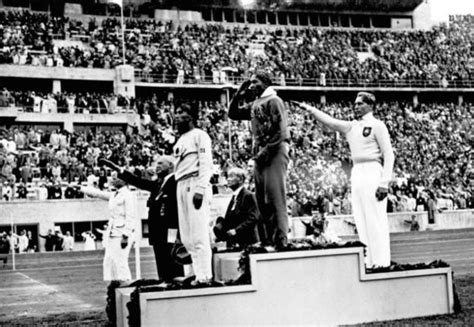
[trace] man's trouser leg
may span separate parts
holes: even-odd
[[[121,237],[110,237],[107,243],[105,250],[104,260],[103,262],[104,280],[114,280],[127,281],[131,280],[131,274],[130,269],[128,263],[128,259],[131,247],[131,243],[130,239],[126,248],[122,249],[121,246]]]
[[[157,269],[158,277],[163,280],[167,282],[171,282],[176,277],[183,276],[183,267],[175,262],[171,256],[172,244],[165,242],[161,243],[152,245],[154,250]]]
[[[353,214],[359,236],[360,241],[366,245],[366,258],[365,262],[367,267],[378,266],[390,266],[390,244],[388,220],[386,211],[387,199],[382,201],[378,201],[375,196],[376,190],[379,185],[382,172],[382,166],[376,162],[369,162],[355,165],[352,170],[352,200]]]
[[[262,218],[265,225],[268,239],[270,241],[278,247],[284,247],[287,243],[287,235],[289,231],[288,224],[288,219],[286,195],[286,180],[287,168],[289,159],[288,154],[288,144],[284,142],[279,147],[277,151],[266,166],[262,167],[256,163],[256,170],[255,175],[257,203],[261,212]]]
[[[193,199],[196,188],[195,178],[192,177],[183,181],[179,181],[177,185],[178,212],[181,241],[191,255],[192,261],[192,265],[197,281],[205,281],[212,278],[212,253],[210,243],[209,225],[210,215],[210,200],[212,191],[210,187],[206,188],[203,198],[202,206],[198,209],[194,208]]]

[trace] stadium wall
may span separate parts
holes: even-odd
[[[49,228],[54,230],[55,224],[77,222],[101,221],[108,220],[109,214],[106,201],[94,199],[75,199],[71,200],[23,201],[4,202],[0,205],[1,219],[0,225],[10,225],[10,218],[15,225],[37,224],[39,233],[46,234]],[[390,232],[406,232],[410,230],[410,225],[406,221],[410,220],[412,215],[416,216],[421,230],[433,229],[434,230],[464,228],[474,228],[474,210],[462,210],[444,211],[436,215],[435,224],[428,224],[427,212],[402,212],[389,214]],[[355,236],[352,216],[348,215],[328,216],[328,231],[339,236]],[[213,197],[211,219],[224,216],[231,195],[217,195]],[[291,237],[300,238],[305,236],[305,227],[300,221],[310,219],[310,217],[291,218]],[[146,196],[141,195],[138,199],[138,217],[142,220],[146,220],[149,211],[146,205]],[[148,239],[141,237],[141,245],[148,246]],[[43,239],[40,239],[40,249],[44,250]],[[80,250],[80,245],[75,249]]]
[[[1,77],[33,78],[55,80],[82,80],[105,81],[113,82],[115,78],[116,73],[115,69],[90,68],[62,67],[56,67],[38,66],[26,65],[18,66],[20,65],[1,64]]]

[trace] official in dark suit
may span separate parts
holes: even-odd
[[[243,248],[248,245],[253,244],[259,241],[257,226],[260,218],[255,197],[253,193],[246,189],[244,185],[245,181],[245,170],[238,168],[233,168],[228,171],[228,186],[234,191],[233,196],[226,211],[225,218],[221,217],[217,219],[216,224],[213,230],[217,240],[226,241],[228,247],[233,247],[238,245]]]
[[[148,219],[149,233],[149,244],[153,246],[159,278],[164,280],[164,282],[171,282],[176,277],[184,276],[183,267],[175,262],[171,255],[171,251],[178,235],[178,221],[176,191],[176,182],[173,174],[174,164],[174,159],[169,156],[162,156],[157,160],[156,167],[156,172],[158,179],[153,181],[141,178],[108,161],[104,160],[104,163],[110,167],[120,172],[118,177],[129,184],[141,189],[149,191],[150,195],[146,205],[149,207]]]

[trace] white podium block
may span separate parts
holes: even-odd
[[[198,325],[271,325],[275,324],[290,325],[330,325],[349,324],[453,313],[453,296],[451,268],[441,268],[366,274],[363,262],[363,247],[257,254],[250,255],[251,284],[245,285],[157,292],[144,292],[139,294],[140,316],[141,326]],[[130,288],[117,289],[117,326],[127,326],[128,312],[118,312],[126,308],[125,303],[129,300]]]

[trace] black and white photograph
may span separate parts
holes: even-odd
[[[0,326],[407,326],[474,326],[474,0],[0,0]]]

